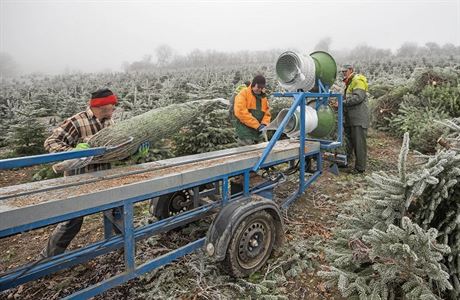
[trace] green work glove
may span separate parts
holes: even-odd
[[[148,141],[144,141],[146,142],[141,143],[138,149],[138,152],[139,158],[145,159],[148,156],[150,148],[150,142]]]
[[[74,149],[77,150],[85,150],[91,148],[89,144],[87,143],[79,143],[79,145],[78,143]]]

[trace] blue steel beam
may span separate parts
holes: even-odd
[[[305,112],[305,97],[300,97],[300,141],[299,158],[300,162],[299,181],[299,194],[302,194],[304,190],[305,180],[305,141],[306,137],[305,126],[306,122],[305,117],[306,119]]]
[[[245,172],[244,173],[244,179],[243,192],[244,196],[249,196],[250,188],[250,173],[251,172],[247,171]]]
[[[87,299],[97,295],[111,288],[119,285],[129,280],[137,277],[152,270],[165,265],[200,248],[204,247],[206,238],[201,238],[186,245],[148,262],[141,265],[131,272],[126,272],[111,278],[73,294],[63,299]]]
[[[341,94],[339,94],[337,95],[338,101],[338,135],[337,140],[340,144],[341,145],[343,141],[343,99]]]
[[[319,78],[317,81],[317,84],[319,88],[319,92],[322,93],[327,93],[329,89],[323,85],[322,81]]]
[[[279,181],[274,181],[276,182],[271,181],[267,181],[260,184],[250,189],[249,188],[249,182],[248,185],[248,194],[246,195],[244,191],[233,194],[231,198],[232,201],[236,200],[244,196],[245,197],[249,195],[250,194],[257,194],[264,191],[273,189],[277,186],[282,182],[286,181],[285,175],[281,177]]]
[[[109,218],[107,215],[107,212],[104,212],[103,215],[103,219],[104,237],[106,239],[110,239],[108,238],[112,237],[113,231],[113,227],[114,227],[113,223]]]
[[[229,177],[227,176],[225,176],[222,181],[222,206],[226,205],[229,199]]]
[[[85,157],[103,155],[106,151],[106,147],[98,147],[85,150],[79,150],[62,152],[31,156],[22,157],[0,160],[0,170],[12,169],[17,168],[25,167],[40,164],[44,164],[53,162]]]
[[[259,160],[252,169],[252,171],[257,171],[261,166],[264,162],[272,150],[274,146],[279,139],[284,130],[285,127],[291,117],[294,113],[301,100],[304,97],[300,96],[299,98],[299,93],[286,93],[286,95],[288,95],[292,94],[292,95],[295,99],[294,103],[289,110],[287,114],[275,132],[275,133],[271,139],[267,146],[264,150],[260,159]],[[276,97],[277,95],[278,94],[273,95]]]
[[[124,246],[124,236],[118,235],[107,240],[101,241],[79,249],[71,251],[55,256],[50,260],[46,259],[37,263],[30,264],[11,271],[5,274],[0,277],[0,291],[8,289],[32,280],[37,279],[55,272],[75,265],[104,254]],[[204,216],[214,208],[218,208],[221,204],[220,202],[215,202],[181,214],[173,217],[158,221],[154,223],[137,229],[133,231],[134,240],[140,240],[152,235],[166,231],[177,227],[186,222],[188,223]],[[134,246],[134,242],[131,244]]]
[[[282,205],[281,204],[282,209],[285,209],[290,206],[291,203],[298,198],[301,194],[297,189],[290,197],[289,197],[284,201]],[[319,171],[315,171],[308,179],[305,183],[304,186],[305,189],[309,187],[321,174],[323,172]]]
[[[135,240],[134,236],[133,213],[133,202],[128,202],[124,204],[123,211],[124,232],[123,236],[124,240],[124,255],[126,271],[130,272],[134,271],[135,267]]]

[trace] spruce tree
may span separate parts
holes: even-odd
[[[381,172],[375,173],[368,177],[369,186],[362,197],[356,197],[351,203],[347,203],[342,209],[332,242],[326,248],[331,265],[320,274],[329,279],[329,283],[337,285],[343,296],[364,299],[457,299],[460,295],[459,272],[460,266],[460,119],[455,119],[444,124],[450,128],[450,133],[445,138],[447,149],[439,149],[437,153],[431,156],[421,155],[422,163],[409,174],[406,170],[407,155],[409,150],[409,135],[405,134],[399,160],[398,175]]]
[[[43,110],[37,101],[31,98],[29,92],[29,96],[21,106],[14,111],[13,125],[10,127],[8,137],[8,143],[17,155],[28,155],[39,154],[44,152],[43,144],[45,139],[45,126],[39,121],[38,117],[43,114]]]

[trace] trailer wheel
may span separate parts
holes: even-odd
[[[176,192],[160,196],[155,209],[155,216],[160,219],[164,219],[177,214],[183,212],[192,208],[193,204],[193,199],[191,194],[189,190],[182,190]]]
[[[260,269],[268,259],[272,252],[275,239],[276,229],[273,217],[266,210],[261,210],[249,215],[243,220],[239,224],[230,241],[224,261],[222,262],[224,270],[236,277],[246,277]]]

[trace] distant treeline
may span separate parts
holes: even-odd
[[[159,68],[169,68],[173,69],[180,68],[213,67],[233,66],[238,65],[269,64],[273,64],[281,53],[287,50],[275,49],[263,51],[251,51],[223,52],[212,50],[195,50],[185,55],[178,55],[169,45],[162,45],[155,49],[154,55],[146,55],[141,60],[132,62],[124,62],[122,67],[125,72],[139,72],[152,71]],[[388,49],[382,49],[364,45],[360,45],[348,50],[335,50],[330,48],[331,39],[322,39],[313,49],[326,51],[332,54],[338,63],[353,61],[370,61],[378,59],[398,58],[431,57],[436,56],[453,59],[460,56],[460,47],[450,43],[445,44],[441,46],[433,42],[429,42],[422,46],[415,43],[407,42],[395,51]],[[301,52],[299,49],[287,49],[290,50]]]
[[[241,66],[250,66],[273,65],[280,54],[287,50],[291,50],[301,53],[306,50],[298,49],[275,49],[259,51],[249,51],[225,52],[213,50],[202,50],[196,49],[185,55],[178,54],[173,48],[168,45],[161,45],[154,50],[154,53],[146,55],[139,60],[130,62],[123,62],[122,67],[123,72],[151,72],[160,69],[214,68]],[[421,47],[415,43],[407,42],[403,44],[395,51],[388,49],[383,49],[365,45],[360,45],[348,50],[337,50],[330,47],[331,42],[331,38],[324,38],[317,43],[312,49],[326,51],[333,55],[338,64],[354,62],[362,62],[364,66],[371,61],[387,61],[400,58],[405,59],[409,58],[416,59],[427,58],[436,59],[436,57],[441,57],[445,60],[456,61],[460,56],[460,47],[450,43],[442,45],[432,42],[427,43]],[[0,52],[0,79],[20,75],[20,64],[17,63],[12,55],[4,52]]]

